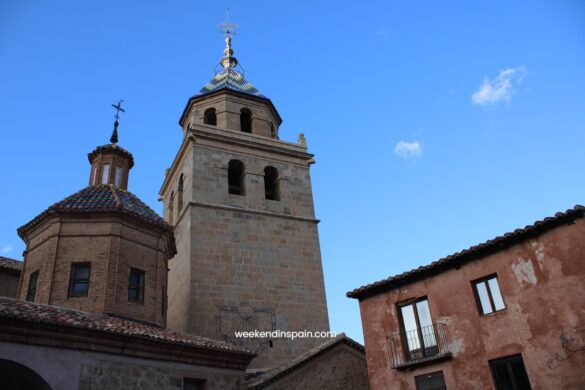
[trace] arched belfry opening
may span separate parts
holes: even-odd
[[[215,108],[210,108],[204,111],[204,124],[212,125],[213,126],[217,126],[217,119],[216,112]]]
[[[245,195],[244,181],[245,169],[244,165],[241,161],[237,160],[231,160],[228,164],[228,184],[229,194],[238,195]]]
[[[28,367],[12,360],[0,359],[0,376],[2,383],[3,389],[16,389],[39,390],[51,390],[50,385],[37,373]]]
[[[276,201],[280,200],[279,179],[278,170],[271,166],[267,166],[264,170],[265,198],[269,200],[276,200]]]
[[[252,131],[252,114],[250,110],[246,108],[242,108],[240,112],[240,127],[241,131],[247,133],[251,133]]]

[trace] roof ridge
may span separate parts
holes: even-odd
[[[277,380],[288,373],[302,366],[307,362],[338,344],[343,343],[363,353],[365,352],[365,348],[359,343],[352,339],[344,333],[340,333],[298,356],[279,366],[254,377],[248,381],[248,388],[253,389],[260,389]]]
[[[443,257],[428,264],[389,277],[354,289],[346,293],[347,298],[353,298],[360,299],[406,284],[419,280],[418,278],[426,278],[428,272],[440,273],[446,268],[462,264],[473,259],[485,257],[485,252],[498,248],[502,248],[508,245],[512,245],[519,240],[523,240],[533,235],[538,235],[555,227],[561,223],[565,219],[575,219],[585,217],[585,207],[578,204],[572,208],[565,211],[555,213],[553,217],[546,217],[522,228],[516,229],[449,255]]]
[[[116,209],[121,209],[123,208],[121,200],[119,196],[116,191],[117,188],[112,184],[109,184],[108,186],[110,191],[114,197],[114,199],[116,203]]]

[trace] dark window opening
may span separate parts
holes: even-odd
[[[485,315],[498,311],[503,310],[506,308],[503,300],[496,275],[492,275],[472,282],[475,296],[480,312],[480,314]]]
[[[208,108],[204,113],[204,124],[212,125],[213,126],[217,126],[217,121],[216,112],[215,108]]]
[[[173,225],[174,220],[173,216],[174,212],[174,191],[172,191],[170,196],[168,208],[168,216],[169,224],[172,225]]]
[[[183,390],[204,390],[205,386],[206,380],[202,379],[184,378],[183,381]]]
[[[29,301],[34,301],[36,296],[36,292],[37,282],[39,274],[38,270],[30,274],[27,290],[26,300]]]
[[[133,268],[130,269],[128,292],[128,300],[131,302],[144,303],[144,283],[145,275],[144,271]]]
[[[91,268],[91,263],[72,263],[70,277],[68,297],[79,297],[88,296],[90,274]]]
[[[177,205],[177,209],[178,213],[180,213],[183,207],[183,188],[184,176],[185,175],[181,174],[178,185],[177,194],[178,198]]]
[[[229,194],[240,195],[244,195],[244,176],[245,172],[244,169],[244,165],[241,161],[235,160],[231,160],[228,165],[228,180]]]
[[[490,361],[490,366],[495,385],[497,390],[531,390],[531,387],[521,354],[509,357]]]
[[[269,166],[264,169],[264,172],[265,198],[269,200],[276,200],[276,201],[280,200],[279,185],[279,180],[278,173],[277,169],[271,166]]]
[[[439,348],[436,335],[431,316],[427,298],[426,297],[402,304],[399,307],[404,346],[407,361],[417,360],[436,355],[439,353]]]
[[[418,376],[415,377],[415,384],[417,390],[447,390],[446,385],[444,380],[444,376],[442,371],[430,373]]]
[[[251,133],[252,127],[252,114],[250,110],[246,108],[242,108],[240,112],[240,120],[241,130],[242,132]]]

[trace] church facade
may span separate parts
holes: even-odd
[[[231,36],[228,32],[221,71],[188,102],[180,121],[184,137],[174,162],[167,172],[159,194],[164,204],[164,217],[160,216],[128,190],[129,175],[134,163],[134,155],[118,145],[118,116],[122,104],[112,105],[118,110],[110,143],[98,147],[87,155],[91,166],[88,186],[54,204],[17,230],[26,245],[23,262],[0,258],[0,279],[6,285],[0,291],[0,386],[4,389],[61,390],[139,389],[302,389],[306,388],[367,390],[368,382],[363,346],[344,335],[330,336],[317,224],[311,187],[310,168],[314,160],[301,133],[296,143],[279,140],[279,129],[282,120],[272,102],[243,78],[231,48]],[[267,332],[266,337],[237,335],[239,333]],[[306,334],[307,338],[287,338],[291,332]]]
[[[247,339],[237,338],[236,331],[299,331],[328,332],[329,328],[317,225],[311,188],[310,167],[314,160],[308,150],[303,134],[296,143],[279,140],[278,130],[282,120],[272,102],[249,83],[238,69],[231,45],[231,36],[227,34],[224,56],[221,60],[222,70],[188,102],[180,119],[184,137],[176,157],[167,172],[160,193],[164,206],[164,219],[174,226],[178,253],[170,263],[168,324],[171,328],[225,341],[242,346],[259,354],[249,368],[261,370],[278,366],[322,343],[324,339],[314,338],[290,340],[282,338]]]

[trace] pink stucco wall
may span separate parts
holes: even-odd
[[[585,389],[585,264],[585,219],[578,219],[572,224],[561,226],[496,253],[432,277],[362,300],[360,306],[365,342],[370,385],[372,389],[415,389],[414,376],[442,370],[448,389],[495,389],[488,360],[521,353],[533,389]],[[433,322],[446,324],[447,339],[453,355],[452,360],[432,364],[406,371],[391,369],[386,338],[400,329],[396,303],[412,298],[428,297]],[[506,309],[486,316],[479,315],[471,281],[496,273]],[[565,350],[561,344],[561,335],[573,340]]]

